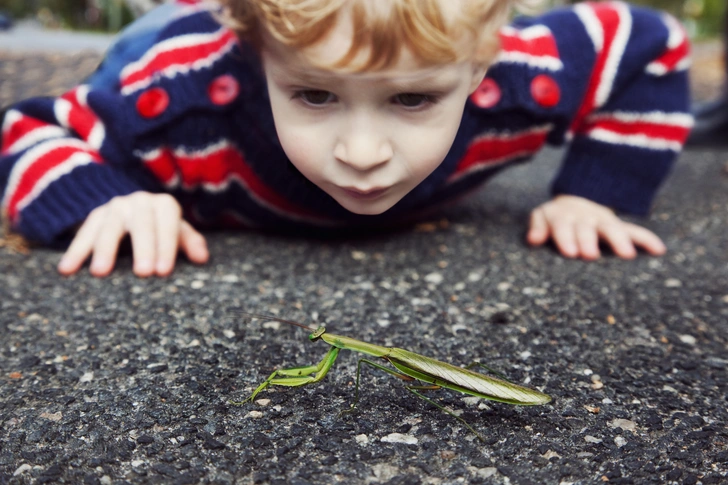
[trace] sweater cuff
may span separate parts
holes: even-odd
[[[574,139],[562,167],[553,184],[552,191],[554,195],[565,194],[583,197],[618,211],[638,215],[646,215],[649,211],[656,192],[662,182],[668,175],[677,153],[665,150],[655,150],[605,143],[582,137]]]
[[[40,242],[46,245],[57,245],[69,236],[69,232],[76,226],[84,221],[92,210],[106,203],[114,197],[126,195],[141,190],[141,187],[126,175],[108,165],[94,163],[76,168],[68,174],[55,181],[45,189],[21,211],[19,219],[14,226],[22,235],[32,241]]]

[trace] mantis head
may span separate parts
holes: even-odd
[[[309,339],[312,341],[316,341],[317,340],[324,334],[326,330],[324,326],[319,326],[314,332],[309,335]]]

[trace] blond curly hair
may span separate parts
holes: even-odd
[[[486,66],[492,62],[499,48],[498,30],[505,24],[515,9],[534,9],[541,0],[219,0],[225,8],[225,21],[243,39],[258,47],[263,46],[263,35],[267,34],[287,47],[302,49],[313,45],[324,38],[336,24],[343,10],[347,9],[352,22],[354,35],[349,51],[333,65],[327,67],[333,70],[361,72],[387,69],[396,63],[403,47],[407,48],[425,65],[434,65],[468,60]],[[369,54],[364,62],[353,62],[363,50]]]

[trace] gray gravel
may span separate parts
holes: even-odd
[[[85,273],[65,279],[55,273],[60,253],[36,248],[27,256],[0,249],[0,327],[4,337],[0,353],[0,483],[253,483],[270,484],[389,483],[396,484],[725,483],[728,479],[728,372],[728,175],[723,171],[728,152],[695,151],[684,154],[645,224],[663,237],[669,248],[668,256],[624,261],[608,256],[594,263],[564,260],[552,248],[530,249],[522,242],[529,209],[547,198],[545,183],[557,168],[559,152],[547,152],[534,163],[505,172],[483,191],[428,225],[369,237],[320,240],[249,233],[209,233],[213,260],[201,268],[182,261],[172,278],[140,280],[131,274],[131,257],[124,255],[112,277],[99,280]],[[454,419],[408,393],[400,381],[380,371],[364,370],[359,411],[339,418],[353,399],[357,355],[343,351],[331,373],[318,385],[301,388],[274,388],[260,394],[258,402],[236,408],[229,401],[244,398],[277,367],[313,364],[327,351],[323,343],[309,343],[304,331],[236,316],[235,308],[274,314],[312,324],[325,322],[331,331],[373,342],[401,347],[463,366],[476,359],[555,398],[548,406],[523,408],[475,400],[450,391],[430,392],[430,396],[463,416],[486,438],[483,444]]]

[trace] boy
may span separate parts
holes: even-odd
[[[661,239],[646,229],[620,220],[611,209],[644,214],[690,130],[686,68],[689,42],[674,19],[616,2],[588,3],[503,27],[516,0],[228,0],[224,16],[206,4],[194,5],[167,25],[147,53],[121,70],[118,90],[79,87],[57,100],[38,99],[20,103],[4,117],[0,183],[4,188],[2,206],[13,227],[28,238],[48,244],[73,239],[58,267],[62,274],[74,274],[91,255],[91,274],[102,277],[112,271],[120,240],[130,234],[137,276],[170,275],[179,248],[195,263],[204,263],[209,257],[203,236],[190,224],[231,224],[266,228],[339,227],[397,223],[470,191],[508,164],[531,156],[547,142],[572,144],[553,187],[555,198],[532,211],[527,239],[531,245],[542,245],[551,237],[564,257],[599,258],[599,240],[605,241],[620,258],[634,258],[638,247],[656,256],[666,251]]]

